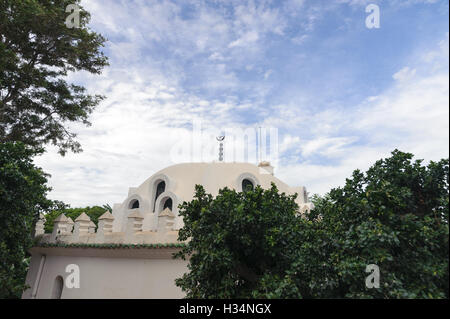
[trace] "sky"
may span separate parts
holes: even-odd
[[[36,159],[36,164],[50,174],[51,198],[61,200],[73,207],[119,203],[126,199],[129,187],[137,187],[160,169],[181,162],[217,160],[214,135],[263,129],[276,130],[276,138],[265,141],[276,147],[275,175],[291,186],[306,186],[310,194],[323,194],[343,184],[355,169],[367,170],[376,160],[389,156],[394,149],[412,153],[426,162],[449,157],[449,0],[394,0],[384,1],[344,0],[228,1],[216,0],[202,1],[84,0],[81,5],[92,14],[89,27],[109,39],[103,49],[111,63],[100,76],[83,72],[70,74],[70,81],[84,85],[91,94],[102,94],[106,97],[91,115],[89,128],[77,123],[67,125],[76,133],[84,152],[61,157],[54,147],[48,147],[46,153]],[[368,4],[379,6],[379,28],[367,28]],[[200,126],[204,134],[199,137],[195,128]],[[225,153],[230,154],[230,145],[225,143]]]

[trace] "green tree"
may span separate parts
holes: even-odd
[[[261,278],[270,274],[274,278],[282,277],[292,262],[293,251],[298,244],[295,240],[299,216],[295,215],[298,208],[294,200],[296,196],[288,196],[284,194],[279,194],[276,187],[273,183],[270,190],[264,190],[260,187],[244,192],[239,192],[225,188],[221,190],[216,198],[205,192],[202,186],[197,185],[194,198],[191,202],[180,205],[180,214],[184,219],[184,226],[179,232],[179,241],[190,239],[189,243],[176,256],[180,258],[185,258],[190,255],[188,267],[190,271],[175,281],[186,293],[188,298],[243,298],[250,297],[253,291],[258,289],[261,284]]]
[[[101,206],[103,207],[105,211],[107,211],[111,213],[113,212],[113,208],[108,204],[103,205]]]
[[[180,205],[180,215],[184,217],[185,224],[178,235],[180,240],[190,240],[188,245],[175,256],[181,258],[189,257],[188,272],[175,281],[191,298],[439,298],[448,298],[448,269],[449,163],[448,159],[423,165],[421,160],[412,161],[413,155],[395,150],[390,158],[377,161],[365,174],[356,170],[342,188],[333,189],[323,197],[315,196],[314,201],[316,208],[307,214],[299,215],[293,197],[279,194],[274,184],[270,190],[255,189],[240,193],[226,189],[221,190],[216,198],[206,193],[201,186],[197,186],[195,197],[191,202]],[[370,289],[365,286],[368,264],[376,264],[380,270],[380,287]]]
[[[38,216],[51,206],[52,202],[45,197],[50,189],[46,186],[47,176],[42,170],[34,165],[32,161],[33,156],[43,151],[33,150],[21,143],[0,143],[0,270],[0,298],[19,298],[24,288],[25,278],[28,266],[27,251],[33,244],[32,232],[34,223]]]
[[[69,83],[65,80],[70,72],[85,71],[98,75],[107,63],[107,59],[100,49],[105,43],[104,37],[87,28],[91,15],[80,6],[80,0],[0,0],[0,142],[13,141],[21,141],[33,147],[40,147],[48,143],[56,145],[63,156],[68,149],[75,152],[81,151],[81,146],[75,139],[76,135],[68,130],[67,124],[71,122],[80,122],[89,126],[88,116],[103,97],[99,95],[89,95],[83,86]],[[79,27],[69,28],[64,24],[70,13],[65,11],[69,4],[79,5]]]
[[[303,290],[305,296],[328,298],[448,298],[449,229],[448,225],[449,209],[449,163],[448,159],[423,165],[422,159],[413,161],[413,154],[405,153],[395,150],[390,158],[377,161],[367,172],[354,171],[352,177],[347,179],[344,187],[334,189],[325,197],[315,199],[316,208],[305,219],[305,233],[312,238],[311,245],[305,242],[297,254],[297,260],[288,273],[296,272],[302,275],[294,278],[294,285],[307,288]],[[376,264],[380,270],[380,289],[368,289],[365,285],[365,269],[368,264]],[[319,261],[311,264],[308,260]]]

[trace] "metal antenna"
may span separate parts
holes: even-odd
[[[262,154],[261,150],[262,142],[261,130],[261,126],[259,126],[259,142],[258,151],[259,162],[261,162],[262,158]]]
[[[221,136],[216,137],[217,141],[221,142],[219,144],[219,161],[223,161],[223,141],[225,138],[225,136],[223,135]]]

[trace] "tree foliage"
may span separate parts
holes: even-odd
[[[308,231],[314,238],[315,245],[308,248],[307,253],[300,252],[297,259],[298,263],[292,267],[291,271],[300,269],[307,278],[312,278],[307,296],[363,298],[369,297],[384,298],[448,298],[448,267],[449,255],[448,251],[449,231],[448,223],[449,211],[449,163],[448,159],[423,165],[421,160],[412,161],[413,155],[395,150],[390,158],[378,161],[364,174],[357,169],[342,188],[333,189],[327,196],[316,201],[316,209],[305,218],[312,225]],[[365,267],[369,264],[378,264],[381,274],[380,289],[366,289],[365,284]],[[327,263],[322,267],[305,269],[302,265],[309,254]],[[320,223],[314,221],[320,216]]]
[[[81,150],[80,144],[75,139],[76,135],[68,130],[67,123],[78,122],[89,125],[88,116],[103,97],[99,95],[89,95],[83,86],[69,83],[65,80],[71,72],[82,71],[99,74],[108,61],[100,50],[106,39],[87,28],[91,16],[79,4],[81,0],[0,0],[0,142],[11,141],[21,141],[33,147],[39,147],[49,143],[57,145],[61,154],[69,150],[76,152]],[[67,28],[65,22],[70,13],[65,10],[69,4],[79,5],[79,27]]]
[[[190,254],[189,272],[175,282],[187,292],[187,298],[243,298],[251,296],[252,292],[258,287],[263,276],[270,273],[273,277],[283,275],[285,270],[291,264],[290,255],[295,247],[287,244],[294,241],[297,222],[295,196],[288,196],[284,194],[279,194],[276,187],[273,183],[270,190],[264,190],[260,187],[244,192],[239,192],[225,188],[221,190],[216,198],[206,193],[202,186],[197,185],[194,198],[191,202],[180,205],[180,216],[184,217],[184,226],[179,232],[179,240],[190,239],[189,243],[177,256],[184,258]]]
[[[0,270],[0,298],[19,298],[24,288],[26,272],[28,266],[27,251],[32,245],[33,241],[32,237],[33,225],[39,215],[50,207],[53,203],[45,197],[49,189],[46,185],[48,176],[39,168],[34,165],[32,161],[33,156],[42,151],[31,150],[22,143],[0,143]]]
[[[356,170],[343,187],[333,189],[323,197],[315,196],[314,200],[316,208],[306,215],[298,216],[294,197],[279,194],[275,186],[268,190],[258,188],[242,193],[223,188],[215,199],[198,186],[193,201],[180,205],[180,213],[184,218],[185,224],[178,235],[180,240],[190,239],[189,244],[176,257],[189,259],[188,272],[175,282],[192,298],[448,298],[449,264],[448,246],[449,236],[448,220],[449,214],[449,159],[423,165],[421,160],[413,161],[413,155],[395,150],[390,158],[379,160],[365,173]],[[370,264],[376,264],[380,270],[380,288],[366,288],[366,267]]]

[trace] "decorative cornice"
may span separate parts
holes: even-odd
[[[34,247],[53,248],[51,247],[66,248],[87,248],[110,249],[150,249],[173,248],[183,248],[187,245],[184,243],[167,243],[145,244],[118,244],[110,243],[112,244],[84,243],[39,243]]]

